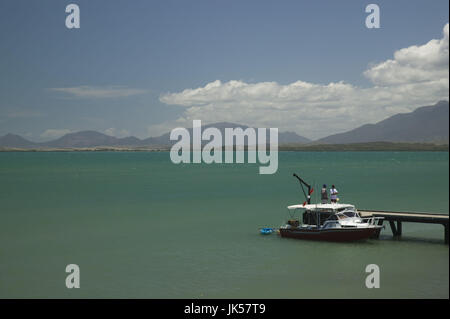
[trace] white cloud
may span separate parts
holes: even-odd
[[[394,58],[378,64],[363,73],[373,82],[378,85],[385,85],[432,81],[437,79],[448,78],[449,64],[449,23],[443,28],[443,38],[439,40],[434,39],[423,45],[419,46],[414,45],[394,52]]]
[[[182,106],[186,108],[183,116],[175,121],[161,124],[149,131],[168,129],[178,126],[191,126],[194,119],[200,119],[205,123],[212,123],[222,121],[236,122],[257,127],[278,127],[281,131],[290,130],[311,138],[318,138],[357,127],[363,124],[376,122],[396,113],[412,111],[416,107],[434,103],[449,96],[448,23],[444,28],[444,37],[439,40],[433,40],[421,46],[413,46],[396,51],[393,59],[374,65],[363,73],[375,84],[368,88],[362,88],[343,82],[330,83],[326,85],[317,84],[300,81],[285,85],[274,82],[246,83],[242,81],[231,81],[223,83],[217,80],[199,88],[189,89],[176,93],[167,93],[160,96],[160,101],[167,104]]]
[[[55,88],[50,88],[49,90],[53,91],[67,94],[74,97],[81,98],[111,98],[126,97],[141,94],[147,93],[147,90],[129,88],[121,86],[91,87],[93,86],[77,86],[79,87]]]
[[[5,107],[0,109],[0,116],[5,117],[12,119],[33,118],[44,117],[45,115],[39,111],[36,110],[31,108],[13,107]]]
[[[10,118],[29,118],[42,117],[43,115],[42,113],[35,111],[22,110],[18,110],[16,111],[10,112],[10,113],[6,115]]]
[[[74,132],[68,129],[47,129],[39,136],[42,138],[49,139],[53,139],[58,138],[66,134],[72,133]]]
[[[109,128],[105,130],[104,129],[104,134],[120,138],[127,137],[131,135],[129,131],[124,129],[118,130],[120,129],[113,128]]]

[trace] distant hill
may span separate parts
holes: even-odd
[[[449,101],[441,101],[434,105],[421,107],[409,113],[397,114],[375,124],[367,124],[347,132],[328,136],[315,142],[325,144],[338,144],[361,143],[381,141],[390,142],[417,142],[440,143],[448,143],[449,139]]]
[[[308,139],[293,132],[279,132],[278,137],[279,141],[277,142],[280,144],[294,143],[301,144],[309,143],[312,141]],[[225,128],[232,128],[234,129],[239,127],[244,130],[250,127],[249,126],[238,124],[226,122],[221,122],[208,125],[202,125],[202,131],[208,128],[213,127],[219,129],[222,135],[223,139],[225,135]],[[158,137],[151,137],[142,141],[144,145],[171,145],[177,142],[175,141],[170,141],[170,133],[166,133]],[[192,139],[192,128],[188,128],[188,130]]]
[[[18,135],[12,134],[6,134],[8,135],[1,136],[0,139],[0,147],[8,147],[25,148],[29,148],[38,146],[38,143],[35,143],[27,140]]]
[[[80,131],[82,132],[70,133],[65,135],[55,140],[48,142],[40,143],[41,146],[48,147],[62,148],[69,147],[82,147],[105,146],[112,146],[117,144],[119,140],[118,138],[110,136],[94,131]]]
[[[279,132],[279,144],[288,144],[293,143],[306,144],[311,142],[313,141],[309,139],[298,135],[294,132],[286,131],[288,132]]]
[[[142,140],[133,136],[122,138],[118,138],[95,131],[81,131],[74,133],[70,133],[51,141],[40,143],[31,142],[18,135],[8,134],[4,136],[0,137],[0,147],[17,148],[86,148],[102,146],[113,147],[138,147],[153,146],[157,147],[173,145],[176,141],[170,141],[170,132],[156,137],[151,137]],[[289,143],[302,144],[311,142],[311,140],[291,132],[279,132],[279,144],[285,144]],[[232,123],[222,122],[209,125],[202,126],[202,131],[207,128],[212,127],[218,128],[221,132],[224,140],[225,132],[225,128],[233,128],[241,127],[244,131],[248,126]],[[192,128],[187,129],[189,130],[192,139]]]
[[[441,101],[434,105],[421,107],[409,113],[397,114],[375,124],[367,124],[347,132],[328,136],[313,142],[312,144],[346,144],[380,142],[407,143],[426,143],[449,144],[449,101]],[[96,131],[82,131],[74,133],[67,134],[57,139],[48,142],[40,143],[31,142],[18,135],[10,134],[0,137],[0,147],[7,148],[75,148],[104,147],[165,147],[173,145],[177,141],[170,141],[170,133],[166,133],[156,137],[150,137],[142,140],[133,136],[123,138],[119,138],[103,134]],[[289,146],[294,145],[311,144],[312,141],[293,132],[279,132],[279,145]],[[227,122],[221,122],[202,126],[202,131],[207,128],[214,127],[219,129],[224,140],[225,128],[235,128],[240,127],[244,130],[249,126]],[[192,128],[188,128],[190,133],[192,139]]]
[[[0,137],[0,147],[9,148],[86,148],[100,146],[139,146],[143,143],[140,139],[133,137],[118,138],[100,133],[95,131],[81,131],[79,132],[67,134],[57,139],[48,142],[38,143],[29,141],[18,135],[10,134]]]

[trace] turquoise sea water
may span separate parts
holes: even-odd
[[[286,206],[304,201],[301,189],[291,173],[295,172],[319,188],[321,184],[336,184],[342,203],[352,203],[362,209],[435,212],[449,214],[449,152],[280,152],[278,173],[271,175],[258,175],[258,164],[172,164],[167,152],[70,152],[66,153],[0,153],[0,298],[449,298],[449,247],[443,243],[443,229],[442,225],[404,224],[402,238],[394,241],[388,226],[382,232],[381,239],[355,243],[330,243],[284,239],[274,234],[262,237],[257,228],[268,226],[279,226],[288,217]],[[81,273],[81,289],[67,289],[65,266],[73,263],[79,265]],[[365,288],[365,266],[376,263],[380,268],[380,289]]]

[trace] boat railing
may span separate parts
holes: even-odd
[[[368,223],[370,225],[374,225],[378,224],[378,221],[384,219],[384,217],[377,217],[371,216],[373,217],[369,217],[361,218],[361,219],[364,223]]]

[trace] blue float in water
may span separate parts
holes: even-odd
[[[264,235],[270,234],[275,230],[272,228],[262,228],[261,230],[260,228],[260,233]]]

